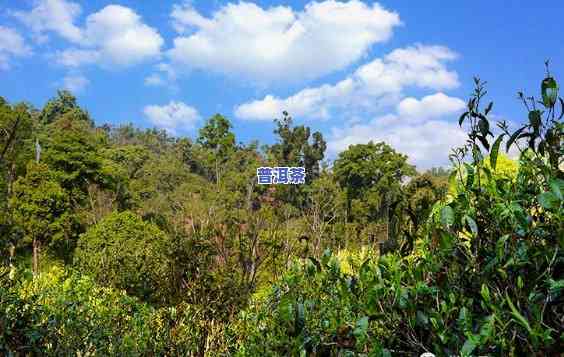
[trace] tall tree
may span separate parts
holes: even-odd
[[[16,242],[12,238],[12,232],[13,224],[9,202],[13,192],[13,184],[18,175],[24,174],[26,161],[33,155],[32,150],[31,140],[33,125],[33,121],[30,108],[25,104],[20,104],[13,106],[0,97],[0,251],[7,247],[9,247],[10,257],[14,253],[13,247]]]
[[[52,123],[58,119],[63,115],[70,113],[72,113],[74,117],[87,122],[93,126],[93,122],[88,113],[80,108],[75,97],[68,90],[59,90],[55,98],[50,99],[39,114],[39,119],[41,123],[46,124]]]
[[[320,164],[323,159],[326,148],[326,143],[320,131],[312,134],[310,128],[302,125],[293,127],[293,118],[284,110],[282,119],[276,119],[277,128],[273,131],[279,138],[278,142],[270,147],[270,152],[276,165],[281,166],[301,166],[306,168],[306,182],[309,183],[319,176],[320,170]]]
[[[11,206],[13,210],[13,218],[16,225],[23,230],[24,238],[24,245],[31,241],[33,250],[33,270],[37,275],[39,266],[39,257],[41,246],[46,243],[53,248],[66,250],[69,246],[69,230],[71,222],[71,213],[67,194],[54,178],[54,174],[45,164],[29,162],[26,175],[18,179],[14,185],[14,193],[11,199]]]
[[[48,125],[44,135],[40,140],[44,153],[42,160],[55,172],[62,187],[71,193],[71,198],[74,204],[79,204],[85,199],[88,186],[93,183],[104,185],[106,178],[102,168],[102,157],[99,149],[100,139],[95,129],[87,122],[76,116],[74,112],[67,112],[52,123]]]
[[[204,126],[200,129],[197,141],[203,147],[209,150],[208,159],[214,168],[214,177],[217,185],[219,186],[222,165],[227,162],[228,159],[235,149],[235,136],[231,131],[232,125],[228,119],[219,114],[217,114],[208,119]]]
[[[402,192],[402,183],[406,178],[415,174],[415,168],[407,163],[407,156],[396,152],[393,148],[382,142],[376,144],[371,141],[367,144],[350,145],[348,149],[340,153],[334,165],[334,174],[347,195],[349,220],[354,219],[364,219],[372,221],[385,217],[388,222],[391,217],[390,213],[395,209],[401,200]]]

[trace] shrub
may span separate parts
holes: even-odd
[[[0,326],[0,354],[14,352],[26,354],[31,353],[54,356],[83,354],[102,355],[140,355],[150,350],[158,350],[159,346],[152,337],[151,318],[154,309],[132,297],[127,296],[125,292],[98,286],[89,276],[82,276],[74,272],[66,272],[60,268],[55,267],[32,280],[29,275],[20,282],[4,283],[0,286],[0,313],[3,317]]]
[[[78,245],[74,258],[75,266],[82,272],[93,276],[95,280],[104,285],[124,289],[129,293],[150,302],[165,302],[172,292],[170,252],[172,248],[168,236],[161,231],[156,225],[144,221],[134,213],[127,211],[122,213],[115,212],[109,215],[81,236]]]

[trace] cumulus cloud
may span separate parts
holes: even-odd
[[[75,20],[81,14],[81,8],[79,4],[64,0],[35,0],[34,5],[32,10],[28,12],[22,11],[15,11],[11,13],[30,28],[38,42],[43,42],[47,40],[47,32],[53,32],[70,41],[76,42],[80,42],[82,36],[81,29],[74,24]]]
[[[140,16],[132,10],[126,7],[118,5],[108,5],[98,12],[92,14],[87,17],[84,32],[83,45],[97,50],[100,55],[100,60],[106,64],[119,65],[125,65],[134,64],[150,58],[158,57],[160,53],[160,49],[164,42],[162,38],[156,30],[143,23]]]
[[[63,88],[68,90],[74,93],[79,93],[83,91],[90,83],[90,82],[87,78],[80,74],[69,74],[63,78],[61,85]]]
[[[411,97],[403,99],[397,106],[397,111],[399,116],[411,120],[422,121],[430,118],[439,117],[445,114],[455,113],[465,108],[466,104],[463,100],[445,95],[446,94],[440,92],[435,94],[423,97],[421,100]]]
[[[351,145],[372,141],[377,142],[383,141],[392,146],[395,150],[408,155],[409,161],[420,169],[427,169],[434,166],[448,165],[448,155],[452,147],[464,144],[466,137],[465,131],[460,128],[455,120],[442,120],[441,118],[454,118],[464,107],[464,102],[457,98],[449,97],[441,93],[437,93],[418,100],[414,98],[407,98],[398,104],[394,113],[380,116],[365,124],[358,124],[345,128],[333,128],[328,143],[328,149],[330,153],[335,154],[347,149]],[[406,111],[406,104],[418,103]]]
[[[31,51],[30,47],[25,44],[24,40],[20,34],[14,30],[10,28],[6,27],[0,25],[0,70],[6,70],[10,68],[10,59],[13,57],[20,57],[30,55]]]
[[[76,3],[64,0],[36,0],[32,9],[28,12],[18,11],[12,13],[29,27],[36,36],[45,40],[48,32],[53,32],[73,43],[74,47],[59,51],[54,54],[55,61],[63,66],[74,67],[96,63],[106,67],[123,66],[135,64],[149,59],[158,58],[161,52],[161,48],[164,42],[157,30],[145,24],[137,13],[128,7],[117,5],[109,5],[86,17],[84,26],[80,27],[75,23],[81,12],[80,6]]]
[[[388,105],[396,103],[403,95],[402,91],[407,87],[414,87],[438,90],[455,88],[459,85],[457,73],[446,68],[445,62],[455,59],[457,55],[448,48],[440,46],[432,46],[416,45],[405,48],[397,49],[382,58],[378,58],[361,66],[352,74],[334,85],[327,84],[313,88],[307,88],[287,98],[281,98],[271,95],[266,95],[263,99],[251,101],[235,107],[235,115],[241,119],[256,120],[271,120],[280,115],[281,111],[286,110],[296,116],[311,119],[326,119],[330,117],[333,110],[347,108],[372,112]],[[414,111],[428,103],[415,103],[409,101],[404,103],[402,110],[407,111]],[[440,97],[436,100],[446,99]]]
[[[168,104],[160,106],[158,105],[148,105],[142,110],[151,123],[158,127],[166,130],[170,133],[175,134],[179,131],[184,131],[192,129],[196,123],[201,117],[196,109],[181,102],[170,101]]]
[[[174,39],[174,46],[168,53],[169,58],[175,63],[189,69],[203,69],[231,76],[241,77],[259,83],[271,83],[275,81],[292,81],[316,78],[346,67],[361,58],[371,46],[389,39],[394,28],[400,24],[399,16],[376,3],[369,5],[357,0],[343,2],[328,0],[321,2],[309,2],[302,11],[296,11],[287,6],[264,8],[250,2],[229,3],[213,13],[211,17],[204,17],[189,3],[174,6],[171,16],[173,27],[181,34]]]

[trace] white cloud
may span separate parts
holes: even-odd
[[[366,124],[358,124],[345,128],[333,128],[331,137],[328,142],[328,151],[334,154],[347,149],[349,145],[364,143],[371,141],[378,142],[382,141],[392,146],[396,150],[409,156],[409,161],[420,169],[426,169],[434,166],[447,165],[451,148],[464,144],[466,137],[464,130],[459,127],[456,121],[439,120],[444,117],[454,117],[464,108],[464,102],[457,98],[449,97],[441,93],[419,99],[409,98],[403,101],[397,106],[397,112],[379,117]],[[413,99],[418,103],[415,111],[405,111],[406,100],[411,103]],[[429,106],[424,106],[420,103],[425,103]],[[462,107],[458,104],[462,103]]]
[[[447,70],[445,62],[456,58],[456,54],[446,47],[417,45],[401,49],[396,49],[382,59],[378,58],[360,67],[350,76],[334,85],[325,84],[319,87],[305,89],[287,98],[281,98],[270,95],[265,96],[262,100],[256,100],[240,105],[234,109],[236,116],[242,119],[257,120],[271,120],[279,116],[284,109],[295,116],[313,119],[326,119],[331,117],[331,112],[336,109],[356,108],[355,110],[374,112],[401,99],[403,89],[407,87],[415,87],[438,90],[454,88],[459,85],[457,72]],[[408,101],[404,105],[403,110],[409,110],[413,104]]]
[[[35,37],[39,42],[43,42],[47,40],[46,32],[51,31],[70,41],[79,42],[82,37],[81,29],[74,24],[75,20],[81,14],[81,8],[79,4],[64,0],[35,0],[33,9],[29,12],[19,11],[12,12],[13,15],[29,27],[30,27]]]
[[[0,70],[2,69],[6,70],[10,68],[10,59],[13,57],[19,57],[26,56],[31,54],[31,49],[25,44],[24,40],[21,35],[14,30],[10,28],[6,27],[0,25]]]
[[[100,62],[109,65],[128,65],[138,63],[148,59],[160,56],[160,49],[164,42],[162,38],[156,30],[143,23],[140,16],[132,10],[126,7],[118,5],[108,5],[98,12],[92,14],[87,17],[83,43],[84,46],[96,49],[100,55]]]
[[[63,78],[62,83],[62,87],[74,93],[79,93],[83,91],[90,83],[88,79],[82,75],[78,74],[69,74]]]
[[[286,6],[263,8],[248,2],[230,3],[222,7],[209,18],[202,16],[188,2],[181,6],[175,6],[172,12],[173,26],[181,34],[174,39],[174,47],[167,53],[174,63],[189,69],[203,69],[231,76],[240,77],[259,83],[271,83],[275,81],[291,81],[312,79],[346,67],[364,56],[372,45],[385,41],[390,38],[393,28],[400,24],[399,16],[376,3],[368,5],[358,0],[343,2],[329,0],[321,2],[309,2],[301,12]]]
[[[100,52],[96,50],[84,49],[78,49],[74,48],[72,49],[67,49],[56,53],[55,56],[56,61],[60,64],[69,67],[78,67],[86,64],[90,64],[95,63],[99,61],[101,56]]]
[[[177,89],[175,82],[176,82],[177,74],[174,68],[170,64],[164,63],[160,63],[156,66],[156,72],[151,74],[145,78],[144,83],[148,86],[167,86],[172,89]]]
[[[76,3],[64,0],[37,0],[30,12],[17,11],[12,13],[31,29],[36,36],[41,39],[46,39],[47,32],[53,32],[73,43],[75,47],[56,52],[54,56],[57,63],[70,67],[78,67],[83,65],[96,63],[106,67],[125,66],[136,64],[149,59],[159,58],[164,41],[157,31],[144,23],[139,15],[130,8],[118,5],[109,5],[86,17],[84,26],[80,27],[74,24],[81,12],[80,6]]]
[[[173,134],[174,134],[178,131],[183,131],[192,129],[196,123],[201,117],[196,109],[181,102],[170,101],[168,104],[162,106],[156,105],[148,105],[143,110],[144,114],[147,116],[151,123],[158,127],[162,128]]]
[[[463,100],[445,95],[446,94],[440,92],[435,94],[423,97],[421,100],[411,97],[405,98],[398,104],[397,109],[398,115],[403,118],[407,118],[411,120],[422,121],[429,118],[438,117],[447,113],[455,113],[465,108],[466,104]]]

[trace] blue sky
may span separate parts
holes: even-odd
[[[287,109],[296,120],[322,132],[329,144],[328,157],[333,157],[350,144],[384,140],[408,156],[420,168],[447,164],[448,149],[463,142],[465,136],[455,123],[472,88],[472,76],[478,75],[487,82],[496,117],[519,123],[525,116],[516,98],[518,89],[536,95],[544,72],[543,61],[550,58],[553,75],[560,79],[564,66],[564,48],[561,37],[564,27],[558,16],[564,11],[564,3],[556,0],[539,2],[507,1],[382,1],[268,1],[246,2],[210,1],[144,1],[0,0],[0,95],[12,102],[25,100],[40,108],[60,88],[70,88],[98,124],[110,123],[114,125],[131,122],[140,127],[158,126],[176,135],[194,136],[205,119],[218,111],[232,120],[238,141],[246,142],[257,139],[266,144],[274,141],[272,119]]]

